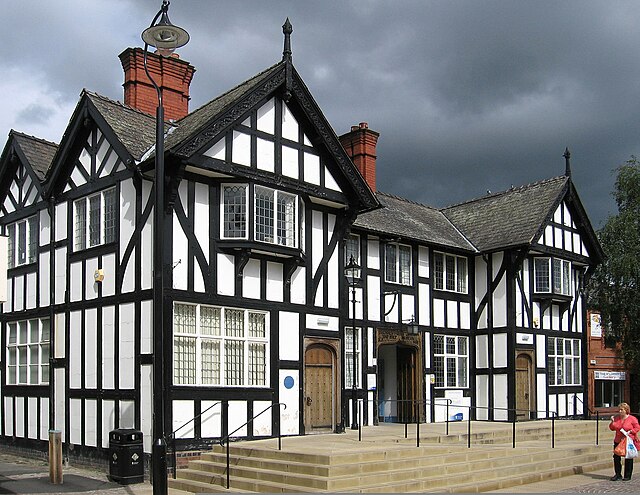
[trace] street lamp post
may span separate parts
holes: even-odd
[[[351,285],[352,305],[352,360],[353,364],[352,385],[352,413],[351,430],[358,430],[358,417],[357,394],[357,372],[356,349],[356,327],[355,323],[356,315],[356,281],[360,267],[351,254],[349,260],[344,270],[347,279]]]
[[[154,184],[155,192],[154,214],[153,269],[153,383],[153,417],[152,482],[154,495],[164,495],[168,494],[167,475],[167,448],[165,436],[165,391],[164,342],[166,335],[164,324],[164,237],[165,203],[164,138],[164,112],[161,89],[151,76],[147,64],[148,46],[154,46],[160,56],[170,56],[176,48],[183,46],[189,41],[189,34],[182,28],[172,25],[168,17],[169,0],[164,0],[162,6],[147,29],[142,34],[142,38],[145,43],[144,52],[144,70],[157,92],[158,105],[156,111],[155,172]]]

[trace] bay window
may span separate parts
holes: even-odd
[[[536,257],[534,260],[534,289],[536,293],[552,293],[567,296],[571,296],[571,264],[569,261],[550,257]]]

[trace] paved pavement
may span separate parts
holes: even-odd
[[[153,490],[149,482],[127,485],[122,485],[109,481],[106,472],[84,467],[64,467],[63,485],[52,485],[49,481],[48,465],[44,461],[20,457],[0,452],[0,494],[63,494],[78,493],[88,495],[152,495]],[[511,487],[501,490],[497,490],[489,493],[640,493],[640,474],[629,482],[613,482],[609,481],[613,468],[594,472],[575,475],[558,479]],[[170,495],[182,495],[185,493],[169,489]]]

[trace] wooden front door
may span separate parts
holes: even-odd
[[[321,345],[312,345],[305,351],[305,380],[304,415],[305,429],[310,432],[314,429],[333,429],[335,425],[335,403],[334,394],[336,379],[335,354],[331,348]]]
[[[415,349],[397,346],[397,353],[398,405],[398,422],[411,422],[415,421],[415,400],[417,399],[416,392],[416,376]]]
[[[526,353],[519,353],[516,358],[516,418],[519,420],[527,420],[532,419],[531,412],[535,410],[535,396],[533,392],[533,366],[532,357]]]

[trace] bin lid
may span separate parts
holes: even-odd
[[[136,429],[128,428],[121,428],[110,431],[109,435],[110,441],[117,442],[123,442],[142,441],[143,435],[141,431]]]

